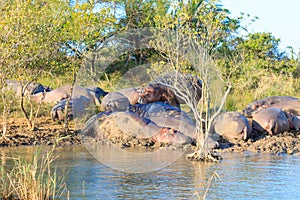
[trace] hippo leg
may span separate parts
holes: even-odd
[[[266,129],[269,134],[269,135],[273,135],[275,133],[276,127],[276,126],[275,122],[269,122],[269,123],[266,128]]]

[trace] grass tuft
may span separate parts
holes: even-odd
[[[50,151],[45,153],[41,153],[39,149],[35,150],[33,158],[29,162],[20,156],[16,156],[12,157],[13,163],[12,171],[5,172],[2,167],[0,170],[2,175],[0,182],[2,186],[0,189],[0,199],[33,199],[37,200],[61,198],[67,191],[66,186],[64,182],[64,176],[59,176],[56,168],[52,166],[53,162],[57,157],[53,155],[54,148]]]

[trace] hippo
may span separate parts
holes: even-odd
[[[142,89],[140,88],[125,88],[127,89],[123,89],[116,91],[118,92],[125,96],[129,101],[131,105],[133,105],[140,102],[140,94]]]
[[[95,95],[97,99],[101,99],[101,97],[103,97],[107,95],[109,93],[105,91],[101,88],[97,87],[89,87],[86,89],[88,89],[95,93]]]
[[[292,113],[286,112],[285,111],[286,116],[287,116],[290,128],[291,131],[296,130],[294,131],[299,131],[300,129],[300,116],[297,116]]]
[[[70,86],[68,85],[67,85],[55,89],[49,92],[44,93],[40,93],[33,95],[30,96],[30,99],[35,102],[40,103],[38,102],[49,103],[56,103],[60,101],[69,97],[70,90]]]
[[[300,99],[294,97],[288,96],[271,96],[263,99],[259,100],[258,100],[248,105],[247,105],[246,109],[243,110],[243,114],[248,117],[252,117],[253,113],[259,110],[270,107],[271,108],[278,108],[283,109],[283,110],[294,114],[295,115],[300,116]]]
[[[33,95],[31,95],[31,100],[36,102],[51,103],[57,103],[62,100],[70,97],[72,99],[80,99],[80,101],[85,105],[89,105],[87,104],[93,103],[98,106],[100,106],[100,101],[97,97],[96,93],[90,89],[83,87],[79,86],[75,86],[73,87],[73,91],[71,97],[70,94],[71,87],[70,85],[66,85],[55,89],[49,92],[44,93],[40,93]]]
[[[288,118],[286,112],[279,108],[266,108],[258,111],[253,114],[252,123],[253,132],[256,134],[262,134],[266,132],[271,135],[276,135],[285,131],[289,131],[290,130],[290,126]]]
[[[190,74],[183,74],[176,72],[171,72],[166,75],[157,77],[153,82],[156,83],[160,83],[166,86],[168,86],[172,87],[172,90],[175,94],[179,103],[181,104],[185,104],[186,102],[184,98],[181,98],[184,96],[190,99],[192,98],[194,100],[195,104],[198,104],[202,96],[202,80],[197,77]]]
[[[150,119],[159,125],[163,125],[170,126],[178,130],[180,125],[181,126],[188,126],[190,125],[194,127],[195,126],[193,121],[192,120],[188,115],[188,114],[176,107],[160,102],[154,102],[156,103],[142,104],[136,104],[131,106],[130,110],[133,112],[137,113],[141,116]]]
[[[89,119],[84,126],[81,131],[83,135],[93,137],[97,139],[109,139],[109,137],[119,131],[115,130],[116,126],[123,134],[128,135],[134,138],[137,138],[142,140],[149,139],[157,143],[176,144],[191,144],[195,142],[193,138],[187,136],[182,133],[171,128],[159,126],[150,120],[142,117],[135,113],[129,112],[109,111],[105,111],[105,112],[98,114]],[[105,124],[105,119],[100,118],[110,117]],[[110,130],[111,127],[114,131]],[[120,136],[117,137],[120,138]]]
[[[291,125],[292,124],[291,128],[292,126],[292,130],[293,129],[297,131],[299,131],[300,129],[300,116],[293,116],[292,121],[293,122],[289,124]]]
[[[87,113],[86,112],[87,105],[86,105],[79,99],[70,99],[69,102],[68,107],[68,111],[67,115],[65,114],[65,110],[66,104],[68,99],[64,99],[57,103],[51,110],[51,116],[53,121],[58,121],[60,122],[65,120],[66,115],[68,119],[68,120],[72,120],[74,117],[75,116],[81,116]]]
[[[145,87],[144,87],[142,92],[140,95],[140,103],[149,103],[160,102],[169,103],[169,104],[177,107],[180,108],[180,104],[174,92],[168,87],[160,83],[152,83]]]
[[[51,88],[43,86],[42,84],[33,82],[30,82],[27,86],[24,95],[32,95],[44,92],[48,92],[51,91]],[[10,90],[14,91],[17,95],[17,96],[21,96],[22,94],[22,87],[24,87],[26,83],[20,82],[21,81],[11,80],[6,80],[6,86],[4,90]]]
[[[128,98],[121,93],[119,92],[110,92],[104,97],[101,103],[101,109],[105,111],[128,111],[130,106],[130,102]]]
[[[156,103],[142,104],[138,104],[132,105],[130,110],[138,114],[142,117],[149,119],[155,123],[160,126],[172,128],[173,129],[183,133],[184,134],[192,137],[196,137],[196,126],[194,122],[190,117],[188,114],[176,107],[160,102],[154,102]],[[219,146],[218,142],[209,136],[208,141],[208,148],[211,149],[215,148]]]
[[[246,140],[251,136],[252,130],[252,129],[246,117],[241,114],[242,113],[236,112],[226,112],[217,116],[213,121],[211,126],[210,133],[214,137],[219,138],[217,137],[221,136],[231,142],[238,140]]]
[[[99,92],[98,95],[93,91],[98,90],[97,88],[84,88],[80,86],[76,86],[73,88],[73,92],[71,97],[69,100],[68,108],[69,108],[67,116],[68,116],[68,119],[73,119],[74,116],[82,116],[87,113],[88,107],[99,106],[100,106],[100,100],[97,98],[100,97]],[[64,117],[66,116],[64,112],[68,98],[68,97],[61,100],[52,108],[51,113],[52,119],[55,121],[62,121],[66,118]]]

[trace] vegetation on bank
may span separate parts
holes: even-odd
[[[231,89],[227,97],[225,108],[229,110],[242,110],[246,105],[254,100],[273,95],[289,95],[299,97],[300,87],[300,54],[290,47],[284,50],[279,49],[280,39],[276,38],[270,33],[249,33],[243,37],[239,34],[248,25],[243,23],[245,19],[258,20],[248,15],[242,15],[236,18],[230,17],[230,11],[223,7],[219,0],[192,0],[188,1],[154,0],[125,0],[107,1],[85,0],[36,0],[32,1],[14,0],[7,0],[0,3],[1,17],[0,30],[0,109],[2,116],[0,137],[5,138],[5,124],[8,118],[19,118],[25,113],[20,110],[20,98],[9,92],[1,91],[5,86],[5,80],[10,79],[28,82],[34,81],[53,88],[67,84],[72,84],[74,78],[80,67],[90,71],[91,78],[97,77],[95,84],[109,91],[128,70],[138,65],[148,63],[155,69],[160,70],[161,64],[172,63],[182,72],[198,75],[197,67],[187,62],[181,57],[171,53],[162,47],[156,47],[145,49],[135,49],[116,58],[104,72],[95,71],[93,67],[81,66],[89,54],[100,50],[105,42],[116,35],[128,30],[151,27],[160,30],[177,32],[190,38],[203,48],[211,58],[225,83],[230,83]],[[51,151],[41,158],[37,153],[31,162],[27,162],[16,156],[14,168],[9,173],[0,167],[1,177],[0,181],[2,198],[37,199],[47,199],[56,197],[65,191],[62,184],[51,167],[54,158]],[[51,105],[42,105],[37,113],[38,104],[32,104],[24,97],[24,108],[27,113],[34,111],[35,117],[48,116]],[[223,91],[227,89],[228,84],[224,84]]]
[[[10,0],[1,3],[1,13],[2,19],[0,29],[0,90],[4,88],[6,79],[22,80],[26,82],[35,81],[54,88],[66,84],[72,84],[75,76],[80,68],[89,71],[91,80],[97,85],[109,91],[122,75],[135,66],[147,63],[153,66],[153,70],[159,70],[162,64],[169,63],[181,72],[197,75],[203,79],[203,74],[196,70],[201,66],[195,66],[177,54],[170,51],[168,44],[144,49],[134,48],[130,51],[115,58],[104,72],[95,71],[94,67],[82,65],[90,53],[98,52],[108,40],[121,33],[129,30],[150,27],[160,30],[171,31],[184,35],[206,51],[217,71],[221,76],[224,82],[223,91],[227,90],[230,84],[230,89],[225,106],[227,110],[240,110],[253,100],[272,95],[285,95],[298,96],[300,89],[300,68],[299,63],[300,55],[295,53],[290,47],[283,51],[278,48],[281,39],[276,38],[270,33],[248,33],[245,37],[238,34],[246,28],[245,19],[258,20],[248,15],[242,15],[236,18],[230,17],[230,11],[222,6],[219,0],[209,0],[173,1],[165,0],[161,1],[123,0],[112,1],[38,0],[34,1]],[[35,110],[33,118],[49,114],[49,105],[44,105],[36,112],[40,105],[32,104],[24,97],[24,108],[25,112],[21,112],[19,104],[20,98],[2,91],[0,109],[2,113],[3,123],[9,118]],[[2,137],[5,132],[3,125],[2,130]],[[33,122],[30,129],[35,129]],[[139,38],[130,38],[134,41]]]
[[[36,148],[32,158],[29,160],[17,155],[10,158],[6,161],[12,161],[12,165],[7,165],[6,166],[4,162],[0,167],[0,171],[1,175],[0,182],[1,186],[0,191],[0,199],[55,199],[65,197],[67,197],[67,189],[64,180],[65,174],[58,174],[57,169],[53,166],[53,162],[57,157],[53,154],[54,148],[47,152],[41,152],[41,148]]]

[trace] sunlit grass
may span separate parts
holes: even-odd
[[[33,158],[29,161],[24,158],[20,156],[12,156],[13,164],[11,171],[5,171],[3,165],[0,169],[1,174],[0,185],[0,199],[32,199],[36,200],[60,198],[67,195],[67,190],[64,181],[65,176],[58,173],[56,168],[53,166],[53,162],[58,156],[53,155],[54,147],[52,150],[45,153],[41,153],[39,147],[34,153]]]
[[[240,111],[244,109],[250,103],[256,100],[268,97],[269,96],[292,96],[300,98],[299,94],[300,90],[300,79],[291,77],[292,76],[277,75],[269,73],[265,75],[261,75],[255,85],[249,85],[249,82],[243,80],[239,80],[235,85],[231,93],[228,97],[226,104],[226,109],[233,111]]]

